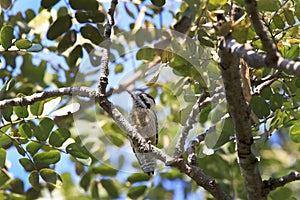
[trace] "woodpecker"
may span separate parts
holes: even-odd
[[[134,126],[141,135],[147,141],[153,145],[157,146],[158,140],[158,127],[157,116],[155,110],[155,99],[148,94],[143,92],[135,94],[129,91],[128,92],[131,96],[133,100],[133,104],[132,109],[129,116],[129,121],[132,126]],[[150,152],[141,152],[139,148],[137,141],[133,141],[129,138],[133,150],[143,172],[149,175],[154,174],[155,166],[155,160],[153,154]]]

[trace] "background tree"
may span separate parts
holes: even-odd
[[[221,199],[299,199],[299,151],[300,133],[299,114],[300,90],[299,35],[300,1],[270,1],[264,0],[228,1],[191,1],[179,3],[161,1],[143,2],[120,2],[113,0],[108,5],[94,0],[43,0],[31,8],[18,12],[14,9],[20,1],[2,0],[1,5],[1,67],[0,76],[2,84],[0,92],[1,123],[0,132],[0,199],[32,199],[49,195],[60,195],[66,198],[136,198],[140,197],[152,199],[192,198]],[[126,121],[128,108],[125,90],[144,89],[159,101],[157,108],[159,119],[159,145],[150,148],[136,130]],[[128,137],[137,140],[143,150],[153,152],[159,161],[156,176],[152,177],[141,173],[136,161],[128,147]],[[26,171],[28,177],[21,177],[11,170],[9,161],[18,158],[20,169]],[[68,169],[63,172],[58,171],[60,164]],[[17,153],[9,152],[15,148]]]

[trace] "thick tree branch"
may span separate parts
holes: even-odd
[[[248,44],[243,45],[238,43],[234,39],[230,37],[226,37],[223,41],[222,48],[228,52],[232,52],[232,54],[234,54],[239,57],[242,57],[247,63],[250,67],[258,69],[266,66],[266,59],[267,59],[265,54],[260,54],[254,51],[252,47]],[[273,65],[268,65],[267,67],[287,72],[287,73],[300,77],[300,62],[290,61],[292,60],[281,58],[283,57],[279,56],[277,62]]]
[[[255,156],[251,151],[251,147],[253,143],[253,137],[251,129],[250,111],[248,106],[244,98],[241,85],[241,78],[239,70],[240,58],[236,54],[232,53],[225,48],[227,44],[225,40],[223,40],[220,45],[220,50],[219,54],[220,58],[220,63],[223,81],[225,89],[226,98],[229,106],[229,111],[232,117],[234,125],[236,141],[237,143],[238,160],[242,175],[244,179],[244,183],[247,190],[248,199],[267,199],[267,197],[263,195],[262,188],[263,190],[263,185],[261,177],[258,166],[258,162]]]
[[[220,186],[220,185],[216,183],[216,181],[205,174],[199,167],[195,166],[192,165],[192,166],[187,165],[182,158],[179,158],[175,161],[177,162],[172,162],[172,164],[170,166],[177,168],[183,173],[184,173],[190,177],[192,179],[199,185],[201,186],[211,194],[213,195],[215,199],[222,200],[228,200],[233,199],[229,197]]]
[[[278,60],[278,56],[276,47],[273,43],[269,38],[266,30],[261,20],[260,19],[257,9],[257,1],[255,0],[245,0],[246,6],[246,10],[248,14],[249,14],[252,21],[252,24],[255,30],[255,31],[260,38],[264,48],[266,50],[267,54],[265,61],[265,64],[270,67],[271,67],[276,64]]]
[[[263,181],[264,185],[264,193],[267,194],[279,187],[281,187],[288,183],[295,181],[300,181],[300,173],[295,171],[294,171],[290,173],[289,174],[279,178],[270,178],[269,180],[265,180]]]
[[[65,95],[69,96],[76,95],[84,97],[88,97],[92,99],[96,97],[96,90],[88,88],[89,87],[68,87],[64,88],[60,88],[55,90],[40,92],[42,93],[37,93],[32,95],[18,98],[8,99],[0,101],[0,109],[3,108],[10,106],[22,106],[31,105],[36,102],[39,101],[45,100],[52,97],[64,96]]]

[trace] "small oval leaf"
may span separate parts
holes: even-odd
[[[13,32],[13,27],[9,25],[6,25],[2,27],[0,33],[0,38],[2,47],[6,50],[10,48],[12,45],[12,41],[14,37]]]
[[[60,159],[60,153],[58,151],[54,150],[50,150],[49,152],[42,152],[34,155],[33,158],[34,161],[36,165],[39,169],[49,166],[50,164],[54,164],[58,162]]]
[[[47,33],[47,37],[49,40],[53,40],[57,38],[59,36],[63,34],[63,33],[68,31],[72,24],[71,17],[68,15],[64,15],[66,16],[59,17],[50,27]]]
[[[19,49],[27,49],[31,47],[32,45],[32,43],[27,39],[19,39],[21,40],[17,40],[15,43],[16,47]]]

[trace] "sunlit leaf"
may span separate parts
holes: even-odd
[[[60,128],[52,132],[49,138],[49,143],[54,146],[58,147],[62,146],[63,143],[69,138],[71,134],[69,130],[65,128]]]
[[[33,115],[38,116],[39,116],[43,113],[44,107],[44,102],[42,101],[38,101],[34,103],[35,104],[30,105],[30,111]]]
[[[40,190],[39,177],[39,175],[37,171],[35,170],[34,172],[33,170],[30,174],[28,180],[29,178],[29,182],[34,189],[36,190]]]
[[[127,182],[128,180],[131,184],[137,182],[144,181],[148,181],[150,178],[150,176],[144,173],[135,173],[131,175],[127,178]]]
[[[6,155],[6,150],[2,148],[0,148],[0,167],[3,168],[5,167]]]
[[[289,133],[292,141],[299,143],[300,143],[300,123],[296,123],[298,124],[293,125],[290,129]]]
[[[33,159],[36,165],[40,168],[42,168],[48,166],[48,165],[57,163],[60,159],[60,153],[58,151],[54,150],[50,150],[49,152],[44,152],[38,153],[33,156]]]
[[[102,165],[95,167],[92,168],[92,171],[96,174],[98,173],[103,175],[106,176],[114,176],[116,175],[118,171],[115,167],[107,165],[108,164],[102,164]]]
[[[15,43],[16,47],[20,49],[27,49],[31,47],[32,45],[32,43],[27,39],[19,39],[21,40],[17,40]]]
[[[40,174],[44,181],[45,181],[49,184],[58,188],[60,188],[62,184],[62,180],[59,174],[57,174],[54,170],[50,169],[46,169],[48,168],[44,169],[41,169]]]
[[[147,188],[147,186],[143,185],[139,185],[141,186],[138,186],[130,188],[127,194],[128,196],[129,197],[133,199],[135,199],[139,197],[144,194]]]
[[[106,179],[102,179],[100,182],[105,189],[108,193],[111,199],[112,198],[117,198],[119,196],[119,192],[112,180]]]
[[[36,138],[41,141],[46,141],[48,138],[50,133],[54,126],[54,121],[52,119],[48,118],[45,118],[41,119],[41,120],[39,124],[34,131],[34,133],[33,133]]]
[[[19,131],[22,137],[29,138],[33,137],[31,136],[33,135],[32,130],[29,123],[22,123],[19,127]]]
[[[88,152],[83,148],[81,147],[76,143],[71,143],[73,144],[69,144],[66,149],[67,152],[73,156],[76,157],[80,158],[85,159],[89,158]]]
[[[0,33],[0,39],[2,47],[6,50],[10,48],[12,45],[12,41],[14,37],[13,32],[13,27],[9,25],[6,25],[2,27]]]
[[[31,171],[35,169],[34,166],[34,165],[30,159],[26,158],[23,158],[19,159],[19,161],[20,163],[26,171]]]

